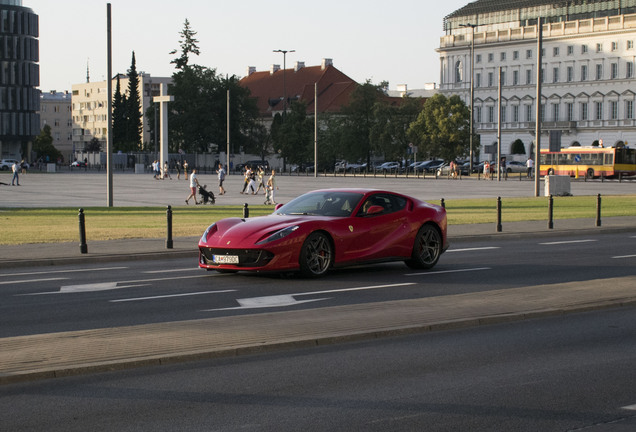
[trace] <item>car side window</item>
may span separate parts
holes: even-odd
[[[388,194],[377,194],[371,196],[364,202],[357,215],[360,216],[366,216],[368,208],[372,206],[379,206],[383,208],[383,211],[379,213],[375,213],[374,215],[380,215],[392,213],[404,209],[406,205],[407,200],[401,197]]]

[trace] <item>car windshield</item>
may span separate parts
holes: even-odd
[[[350,216],[364,195],[360,193],[342,192],[312,192],[303,195],[286,204],[277,210],[274,214],[285,215],[316,215],[338,217],[346,217]]]

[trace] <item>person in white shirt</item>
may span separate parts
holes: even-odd
[[[185,201],[187,205],[188,203],[189,205],[189,200],[190,198],[194,198],[195,202],[195,204],[200,204],[200,202],[198,202],[196,198],[197,188],[199,185],[198,179],[196,175],[196,170],[197,169],[193,168],[190,175],[190,189],[191,193],[190,194]]]
[[[526,163],[527,171],[527,178],[532,178],[532,170],[533,172],[534,163],[533,159],[529,158]]]
[[[15,184],[16,182],[18,187],[19,185],[19,175],[20,167],[18,163],[19,162],[14,162],[14,164],[12,166],[13,177],[12,180],[12,186],[17,185]]]

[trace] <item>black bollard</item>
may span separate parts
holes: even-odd
[[[553,197],[552,193],[549,197],[548,216],[548,229],[553,229]]]
[[[243,212],[243,217],[244,219],[249,218],[249,212],[248,203],[244,203]]]
[[[79,225],[80,247],[80,251],[82,254],[86,254],[87,252],[86,234],[85,225],[85,217],[83,208],[79,208]]]
[[[498,232],[502,232],[501,213],[502,208],[501,197],[498,197],[497,200],[497,222],[496,231]]]
[[[445,208],[445,201],[443,197],[441,200],[441,207],[444,208]]]
[[[597,196],[596,217],[596,226],[599,227],[601,226],[601,194],[598,194]]]
[[[167,221],[167,228],[166,243],[166,247],[167,249],[171,249],[173,248],[172,227],[172,210],[170,204],[169,206],[168,204],[166,213]]]

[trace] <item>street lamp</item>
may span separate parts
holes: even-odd
[[[283,108],[284,116],[286,113],[286,106],[287,102],[286,91],[286,83],[285,79],[286,63],[286,55],[289,51],[289,53],[295,52],[295,50],[282,50],[278,49],[280,50],[273,50],[273,53],[274,52],[282,53],[284,58],[283,65]]]
[[[474,36],[476,24],[466,23],[468,24],[459,24],[459,27],[471,28],[471,46],[470,77],[470,125],[469,148],[469,154],[470,158],[469,167],[469,172],[472,173],[473,167],[473,141],[474,127],[473,123],[474,107]]]

